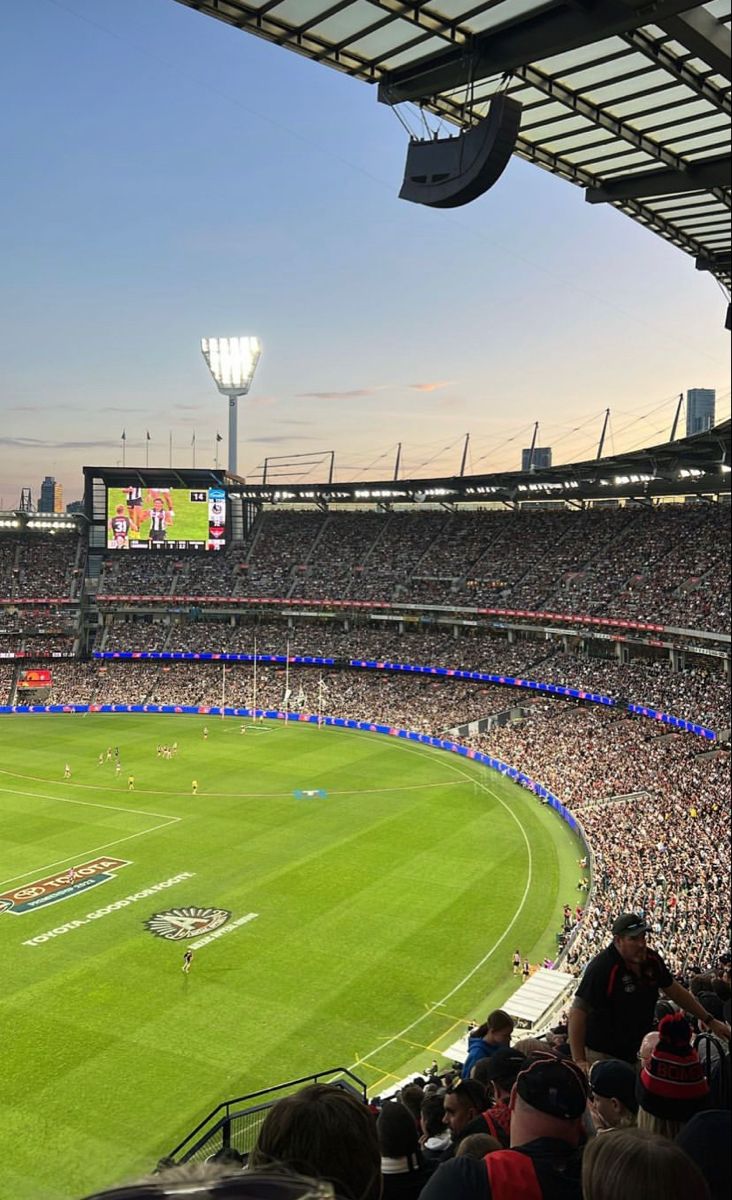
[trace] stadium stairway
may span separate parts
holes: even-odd
[[[332,519],[331,515],[326,515],[319,528],[313,541],[301,565],[306,569],[302,573],[297,569],[293,569],[292,579],[286,595],[286,599],[291,599],[303,575],[307,575],[308,571],[309,565],[313,560],[315,553]]]

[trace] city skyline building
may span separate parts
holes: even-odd
[[[531,470],[544,469],[552,467],[552,447],[534,447],[533,452],[533,460],[531,448],[524,448],[522,451],[521,470],[525,472]]]
[[[686,391],[686,435],[690,436],[711,429],[715,424],[716,390],[708,388],[693,388]]]
[[[64,513],[63,498],[63,487],[54,477],[46,476],[43,480],[40,487],[40,496],[38,504],[38,513]]]

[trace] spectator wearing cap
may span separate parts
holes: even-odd
[[[610,1129],[635,1127],[638,1108],[636,1096],[636,1074],[634,1069],[628,1064],[619,1060],[607,1060],[594,1063],[589,1072],[590,1093],[589,1097],[592,1116],[596,1131],[601,1132]]]
[[[709,1193],[702,1173],[685,1153],[667,1139],[643,1129],[612,1130],[607,1136],[595,1138],[583,1155],[582,1182],[584,1200],[688,1200],[709,1200]]]
[[[637,1081],[636,1094],[639,1106],[638,1126],[673,1139],[692,1116],[708,1107],[710,1089],[698,1055],[691,1045],[692,1029],[682,1013],[663,1018],[659,1028],[660,1037],[647,1066],[642,1069]]]
[[[569,1038],[573,1060],[586,1070],[591,1062],[614,1057],[634,1064],[643,1037],[653,1026],[655,1008],[660,990],[680,1008],[704,1021],[718,1037],[730,1038],[729,1026],[715,1020],[689,991],[674,979],[666,964],[646,943],[647,924],[640,914],[622,913],[612,925],[613,942],[587,965],[577,990],[569,1016]]]
[[[527,1057],[515,1049],[507,1047],[500,1050],[490,1058],[482,1060],[474,1067],[474,1077],[486,1086],[494,1104],[482,1115],[489,1134],[496,1138],[505,1149],[510,1145],[511,1093],[519,1073],[529,1065]]]
[[[588,1094],[586,1077],[571,1061],[545,1054],[537,1055],[518,1076],[512,1092],[511,1149],[491,1152],[481,1162],[462,1155],[440,1167],[424,1189],[421,1200],[575,1200],[581,1200],[581,1155],[584,1136],[583,1123]]]
[[[462,1070],[462,1078],[467,1080],[470,1076],[473,1068],[477,1062],[492,1055],[502,1048],[510,1045],[511,1038],[514,1028],[514,1023],[511,1017],[503,1010],[495,1010],[489,1014],[486,1022],[474,1030],[473,1035],[469,1038],[467,1055]]]

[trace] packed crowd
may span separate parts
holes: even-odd
[[[43,598],[49,597],[70,598],[79,596],[82,587],[84,562],[83,546],[77,534],[60,532],[51,537],[44,537],[28,534],[0,538],[0,598],[22,597]]]
[[[8,605],[0,606],[0,652],[15,655],[37,656],[61,654],[73,655],[77,634],[78,611],[75,606],[52,606],[33,608],[29,606],[15,607]]]
[[[730,513],[727,505],[667,505],[650,508],[591,508],[581,511],[458,512],[324,513],[281,511],[265,512],[253,526],[245,546],[208,559],[199,571],[183,567],[177,581],[172,565],[123,554],[107,565],[100,591],[167,593],[178,583],[183,594],[335,599],[344,598],[388,602],[497,606],[616,616],[682,627],[726,631],[730,604]]]
[[[730,923],[730,900],[727,885],[731,867],[729,836],[729,754],[698,758],[699,745],[686,735],[664,734],[643,718],[632,718],[604,709],[540,702],[531,708],[525,720],[471,739],[473,745],[520,769],[554,793],[581,820],[595,854],[595,892],[569,959],[575,965],[583,961],[583,952],[606,930],[608,913],[634,905],[652,913],[657,940],[676,970],[688,970],[690,965],[704,960],[710,946],[725,937]]]
[[[183,587],[183,580],[187,574],[187,567],[185,561],[164,555],[133,554],[110,556],[104,560],[102,573],[99,582],[98,595],[115,594],[168,595],[189,589]]]
[[[466,1063],[440,1069],[437,1062],[391,1095],[370,1100],[350,1083],[317,1082],[281,1097],[264,1111],[255,1108],[220,1146],[221,1132],[211,1143],[207,1161],[176,1164],[172,1158],[160,1160],[155,1174],[120,1192],[113,1191],[87,1200],[132,1200],[180,1194],[236,1200],[418,1200],[727,1200],[731,1182],[729,1156],[731,1113],[719,1057],[724,1043],[716,1042],[717,1060],[706,1054],[694,1031],[729,1038],[729,1023],[710,1012],[729,1006],[729,964],[701,981],[708,991],[692,993],[667,978],[665,965],[648,956],[643,923],[635,914],[623,914],[612,927],[640,921],[641,932],[632,937],[614,935],[609,952],[621,966],[642,955],[655,975],[641,1012],[620,998],[600,1012],[606,1038],[612,1038],[626,1010],[633,1018],[624,1054],[599,1054],[591,1063],[578,1060],[580,1000],[575,998],[567,1027],[554,1031],[547,1042],[528,1039],[512,1043],[513,1021],[505,1011],[495,1010],[471,1035]],[[605,971],[602,954],[587,966],[594,978]],[[659,992],[675,997],[662,1016]]]
[[[695,665],[674,673],[669,661],[639,657],[625,665],[614,659],[564,652],[562,638],[550,640],[525,639],[511,643],[487,630],[465,627],[459,637],[410,625],[402,633],[391,624],[381,627],[374,623],[344,627],[343,621],[296,621],[289,626],[284,621],[193,620],[181,615],[165,619],[147,614],[142,617],[117,616],[110,619],[99,645],[103,650],[253,653],[256,644],[257,654],[285,654],[289,643],[290,654],[409,663],[517,676],[589,691],[653,707],[691,721],[722,730],[729,727],[730,688],[721,670],[721,659],[696,657]]]
[[[620,664],[614,659],[602,659],[566,654],[559,650],[542,663],[541,678],[549,682],[575,687],[642,704],[715,729],[729,728],[730,700],[729,682],[720,671],[720,660],[697,659],[696,664],[678,672],[672,671],[669,662],[640,657],[627,664]]]
[[[0,659],[0,704],[5,704],[8,702],[11,686],[13,681],[15,668],[13,663]]]
[[[518,701],[502,688],[427,676],[402,677],[383,672],[375,674],[292,667],[287,677],[284,666],[259,664],[255,678],[252,664],[229,664],[225,672],[221,663],[159,663],[107,660],[97,663],[59,664],[54,670],[54,699],[61,703],[88,703],[79,696],[93,694],[95,703],[141,703],[218,705],[224,699],[226,704],[235,707],[253,706],[255,694],[257,707],[278,710],[286,706],[292,711],[322,712],[374,723],[390,723],[424,732],[444,732],[457,725],[499,712]]]

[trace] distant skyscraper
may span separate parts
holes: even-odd
[[[715,422],[715,409],[716,393],[714,389],[696,388],[687,390],[686,403],[686,436],[703,432],[713,427]]]
[[[68,503],[66,506],[66,513],[71,515],[84,513],[84,500],[76,500]]]
[[[533,454],[533,469],[542,469],[552,467],[552,451],[551,447],[535,447]],[[530,448],[522,449],[522,471],[526,472],[530,469],[529,464],[530,464],[531,452]]]
[[[39,513],[51,513],[54,511],[53,507],[54,497],[55,479],[47,475],[41,483],[38,510]]]
[[[38,508],[38,513],[63,513],[63,489],[61,484],[57,483],[53,477],[46,476],[41,484]]]

